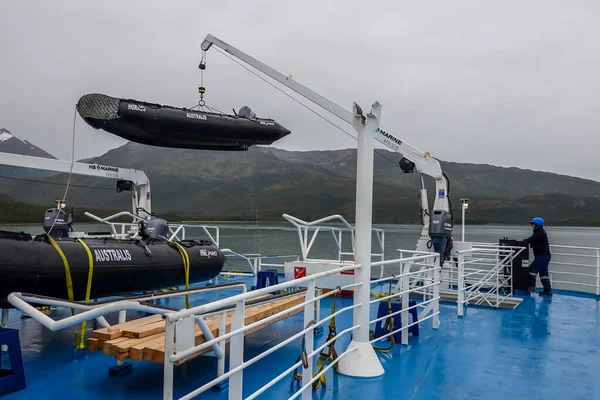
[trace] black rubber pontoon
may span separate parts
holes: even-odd
[[[258,119],[248,107],[243,107],[238,115],[228,115],[166,106],[133,100],[120,99],[100,94],[88,94],[81,97],[77,106],[79,114],[89,125],[96,129],[101,129],[131,141],[154,146],[209,150],[246,150],[253,145],[268,145],[288,135],[290,131],[272,119]]]
[[[120,240],[104,238],[85,238],[84,243],[88,246],[93,258],[93,269],[91,289],[91,299],[185,285],[185,271],[182,257],[178,249],[165,242],[151,241],[144,246],[141,240]],[[58,298],[68,299],[65,266],[57,250],[50,244],[46,235],[41,235],[34,238],[27,234],[0,231],[0,308],[13,308],[6,299],[11,292],[20,292]],[[179,242],[189,257],[189,284],[206,281],[216,277],[221,272],[226,257],[209,241]],[[69,238],[53,238],[67,259],[73,284],[74,301],[85,300],[89,269],[89,263],[87,251],[77,240]]]

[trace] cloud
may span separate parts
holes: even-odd
[[[499,2],[459,1],[440,3],[397,1],[272,1],[180,1],[168,4],[160,1],[50,2],[43,1],[5,2],[0,6],[0,125],[62,158],[69,158],[74,106],[80,95],[93,92],[178,106],[191,106],[198,101],[200,42],[210,32],[349,109],[355,100],[367,111],[375,100],[383,103],[383,126],[407,142],[443,160],[486,163],[550,171],[600,180],[600,162],[595,155],[600,139],[595,133],[600,84],[595,75],[600,65],[600,50],[594,42],[600,31],[595,19],[600,3],[588,1],[566,3],[557,1]],[[293,132],[275,146],[295,150],[355,147],[354,140],[212,49],[207,55],[206,98],[210,105],[227,112],[248,104],[260,116],[274,118]],[[77,118],[76,158],[98,155],[125,141],[101,131],[94,131]],[[351,128],[311,103],[303,102],[352,134]]]

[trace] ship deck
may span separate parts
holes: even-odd
[[[316,399],[413,399],[417,400],[482,398],[491,399],[588,399],[597,398],[600,388],[597,372],[600,368],[600,309],[597,297],[557,291],[553,298],[541,297],[536,294],[526,298],[515,310],[469,307],[464,318],[457,317],[455,304],[440,303],[440,330],[433,330],[428,320],[420,326],[420,336],[410,337],[408,346],[396,344],[390,353],[379,353],[386,372],[382,377],[367,379],[349,378],[331,370],[326,373],[327,385],[314,392]],[[133,363],[133,373],[123,377],[109,377],[108,368],[116,364],[115,359],[100,352],[88,353],[84,359],[73,360],[74,333],[69,329],[58,332],[51,332],[32,319],[20,319],[20,312],[11,309],[9,327],[19,329],[27,382],[26,390],[2,396],[5,400],[38,398],[51,399],[162,399],[163,366],[145,361]],[[254,392],[295,362],[300,353],[299,339],[244,370],[244,396]],[[201,356],[175,368],[175,399],[187,393],[216,377],[217,359],[209,356]],[[301,313],[245,337],[245,358],[252,357],[302,329],[304,317]],[[257,398],[279,400],[290,397],[290,379],[286,378]],[[193,306],[232,295],[226,291],[195,294],[191,299]],[[343,313],[336,320],[338,331],[350,326],[351,313]],[[208,391],[198,397],[202,399],[227,399],[227,392]],[[350,341],[349,335],[337,340],[336,348],[340,353]],[[331,299],[325,299],[321,304],[323,316],[331,313]],[[338,305],[348,305],[351,299],[337,298]],[[315,342],[324,343],[327,329]],[[239,281],[239,277],[219,282]],[[95,324],[89,324],[88,337]],[[116,321],[116,317],[107,319],[112,323]]]

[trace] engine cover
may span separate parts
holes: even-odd
[[[55,208],[51,208],[46,211],[43,225],[45,232],[54,237],[68,237],[68,233],[71,229],[72,221],[72,215],[67,213],[61,209]]]
[[[434,251],[440,254],[440,265],[443,265],[444,259],[449,259],[452,246],[453,224],[452,217],[448,211],[442,210],[434,210],[431,219],[429,233]]]
[[[142,222],[141,221],[140,226],[141,236],[146,239],[159,239],[160,237],[164,237],[168,238],[169,234],[169,228],[168,223],[166,220],[159,218],[154,218],[148,221]]]

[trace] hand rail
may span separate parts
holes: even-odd
[[[180,398],[189,399],[202,393],[225,379],[229,378],[230,397],[241,398],[241,372],[249,366],[296,340],[302,337],[306,337],[306,358],[309,363],[308,368],[299,361],[246,398],[254,399],[297,368],[302,367],[303,371],[302,388],[290,397],[292,399],[311,392],[311,384],[348,353],[351,349],[339,355],[337,360],[321,370],[316,375],[311,374],[313,360],[325,348],[340,337],[356,330],[359,326],[352,326],[341,331],[317,348],[313,348],[312,333],[315,327],[324,325],[337,316],[363,306],[363,303],[355,303],[338,309],[330,315],[314,320],[315,308],[323,298],[332,296],[341,291],[365,285],[382,284],[381,280],[408,280],[413,277],[420,278],[425,273],[429,281],[425,285],[414,288],[408,287],[390,296],[377,299],[372,302],[386,301],[392,297],[407,296],[411,293],[425,294],[429,299],[416,305],[424,309],[419,320],[409,324],[407,314],[402,326],[395,330],[394,334],[401,331],[408,338],[408,329],[415,324],[430,320],[436,330],[439,325],[439,278],[441,269],[438,262],[425,271],[411,271],[409,266],[399,275],[392,275],[384,279],[366,282],[358,282],[340,287],[324,294],[316,295],[316,281],[324,277],[362,268],[359,264],[343,265],[335,269],[309,275],[303,278],[293,280],[206,304],[186,310],[182,310],[165,315],[166,322],[164,372],[165,381],[164,398],[170,399],[173,392],[173,364],[202,351],[211,346],[220,346],[229,340],[231,346],[229,371],[219,368],[217,377]],[[179,345],[174,350],[173,333],[175,325],[186,318],[202,316],[226,307],[235,307],[230,332],[219,332],[218,336],[201,344],[184,348]],[[303,329],[249,360],[243,360],[241,353],[245,333],[298,310],[304,310],[305,325]],[[275,291],[286,290],[293,287],[307,287],[303,302],[285,310],[280,311],[266,318],[247,325],[243,324],[246,301]],[[373,268],[401,262],[437,260],[438,256],[435,252],[401,259],[382,261],[373,264]],[[410,306],[407,298],[403,298],[402,309],[398,312],[407,313],[416,306]],[[371,341],[371,343],[387,339],[388,335]],[[369,317],[370,323],[379,322],[381,318],[373,320]]]
[[[490,248],[481,248],[473,247],[472,249],[457,251],[458,263],[457,315],[460,317],[464,316],[464,308],[465,304],[469,304],[475,300],[474,304],[479,305],[485,302],[491,307],[498,308],[508,297],[512,297],[512,276],[500,279],[500,271],[508,266],[512,267],[512,260],[524,251],[526,247],[517,247],[513,250],[507,250],[505,246],[493,248],[491,245]],[[470,269],[471,272],[466,273],[465,265],[470,264],[491,265],[489,259],[473,259],[465,262],[465,256],[468,255],[472,256],[478,253],[488,253],[495,254],[496,258],[492,268],[486,270]],[[468,287],[466,285],[466,278],[482,275]],[[500,295],[500,289],[507,286],[510,287],[510,293],[506,295]],[[490,284],[491,286],[487,292],[481,291]],[[491,297],[496,301],[490,301]],[[494,283],[490,282],[495,278]],[[501,259],[497,258],[503,255]]]
[[[322,231],[327,231],[331,232],[333,240],[338,251],[338,261],[342,261],[343,256],[354,256],[355,242],[355,229],[348,221],[338,214],[328,216],[310,222],[304,221],[288,214],[283,214],[283,218],[294,226],[297,230],[301,248],[302,258],[305,261],[317,261],[309,258],[309,254],[319,232]],[[375,252],[370,255],[373,257],[379,257],[382,262],[385,258],[385,230],[378,228],[372,228],[372,233],[374,233],[377,244],[381,252]],[[352,252],[343,251],[343,242],[342,231],[350,231]],[[331,226],[323,224],[332,221],[339,221],[344,227]],[[309,230],[314,230],[310,239],[308,234]],[[383,277],[383,267],[380,270],[380,277]]]
[[[550,248],[552,256],[549,273],[551,282],[553,289],[560,289],[584,293],[590,293],[600,297],[600,247],[563,245],[557,244],[551,244]],[[482,246],[489,248],[508,248],[511,246],[506,246],[493,243],[485,243],[477,242],[473,245]],[[561,275],[561,280],[554,281],[553,275]],[[577,262],[570,262],[573,258]],[[521,247],[512,246],[516,248],[523,248]]]

